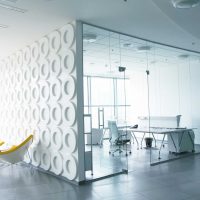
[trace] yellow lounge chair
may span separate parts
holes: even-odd
[[[33,135],[31,135],[21,143],[18,145],[14,145],[8,149],[0,151],[0,161],[6,162],[12,164],[19,163],[17,162],[23,161],[24,157],[24,156],[28,151],[29,146],[32,144],[33,140]]]
[[[5,142],[1,140],[0,141],[0,146],[2,146]]]

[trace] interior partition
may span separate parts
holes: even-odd
[[[154,165],[188,156],[194,155],[200,152],[200,143],[199,128],[200,123],[199,112],[199,93],[198,86],[200,83],[199,78],[200,53],[154,42],[105,29],[85,24],[83,28],[83,50],[84,82],[84,113],[91,114],[94,139],[93,144],[93,148],[99,151],[95,154],[96,162],[101,167],[116,169],[116,163],[112,157],[107,157],[109,146],[113,144],[109,143],[112,138],[112,131],[109,131],[108,122],[115,121],[119,130],[124,125],[123,131],[130,136],[132,153],[123,160],[121,156],[117,155],[121,163],[117,165],[122,169],[125,165],[128,171],[144,168],[147,165]],[[102,156],[97,160],[100,151]]]
[[[24,161],[34,166],[73,182],[79,182],[84,180],[84,175],[78,165],[83,166],[83,157],[78,155],[78,146],[81,146],[82,124],[83,115],[81,103],[82,88],[79,85],[82,78],[77,79],[82,76],[82,54],[81,43],[82,37],[81,32],[82,28],[82,24],[76,21],[73,21],[60,28],[51,32],[40,39],[2,60],[0,66],[0,93],[1,97],[0,106],[0,138],[10,145],[14,145],[20,142],[30,134],[34,134],[34,142],[29,150],[30,158],[27,154]],[[78,103],[77,97],[80,99]]]

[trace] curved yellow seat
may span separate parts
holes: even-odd
[[[1,140],[0,141],[0,146],[2,146],[5,142]]]
[[[23,142],[18,145],[14,145],[8,149],[0,151],[0,160],[13,164],[21,161],[24,159],[24,156],[27,152],[29,147],[32,143],[33,139],[33,135],[30,135],[30,136],[26,138]]]

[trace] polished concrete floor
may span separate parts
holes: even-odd
[[[75,186],[49,175],[40,172],[35,169],[33,174],[30,169],[26,167],[17,166],[13,166],[13,168],[4,168],[0,170],[0,199],[3,200],[87,200],[122,200],[120,199],[127,200],[200,200],[200,156],[196,155],[187,158],[151,167],[147,166],[143,167],[143,163],[136,171],[131,172],[127,175],[121,175],[87,184],[82,186]]]
[[[148,169],[151,163],[152,164],[158,164],[161,162],[169,161],[175,159],[181,159],[186,156],[191,156],[195,153],[189,152],[177,154],[169,154],[168,146],[166,142],[163,148],[162,147],[161,153],[160,155],[161,159],[158,159],[159,155],[159,148],[161,144],[161,142],[157,141],[157,148],[154,148],[155,144],[153,142],[153,148],[152,146],[151,151],[149,148],[145,148],[145,144],[143,142],[143,148],[137,148],[137,144],[136,143],[129,145],[128,145],[127,149],[130,150],[131,148],[132,153],[127,156],[125,155],[127,151],[123,151],[120,155],[119,152],[116,152],[113,157],[111,153],[109,155],[110,145],[109,141],[104,141],[103,146],[100,147],[99,145],[93,145],[93,176],[89,170],[86,174],[86,176],[87,180],[98,179],[99,177],[103,177],[114,173],[118,173],[122,171],[124,168],[124,170],[128,170],[130,172],[134,172],[143,169]],[[200,152],[200,145],[195,145],[196,154]],[[112,148],[115,149],[119,147],[117,147]]]

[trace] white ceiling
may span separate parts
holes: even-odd
[[[0,8],[0,24],[7,25],[9,28],[0,28],[0,57],[4,57],[18,49],[22,48],[55,29],[64,25],[70,19],[75,19],[82,20],[86,22],[114,30],[136,36],[189,49],[198,50],[200,49],[200,26],[198,26],[198,19],[200,19],[200,6],[191,10],[177,10],[172,7],[168,0],[127,0],[127,3],[122,0],[17,0],[15,3],[10,0],[0,0],[0,2],[25,9],[28,11],[23,13]]]
[[[88,25],[83,25],[83,34],[84,36],[93,34],[96,35],[96,41],[90,42],[84,40],[83,46],[84,54],[84,75],[107,76],[120,76],[124,74],[118,72],[118,67],[121,66],[126,67],[127,71],[129,74],[136,71],[146,71],[147,69],[151,70],[162,67],[172,67],[176,70],[184,66],[200,65],[200,54],[195,53],[186,51],[161,45],[124,35],[102,29]],[[151,50],[145,51],[139,51],[138,48],[142,46],[149,46]],[[129,46],[125,45],[129,44]]]

